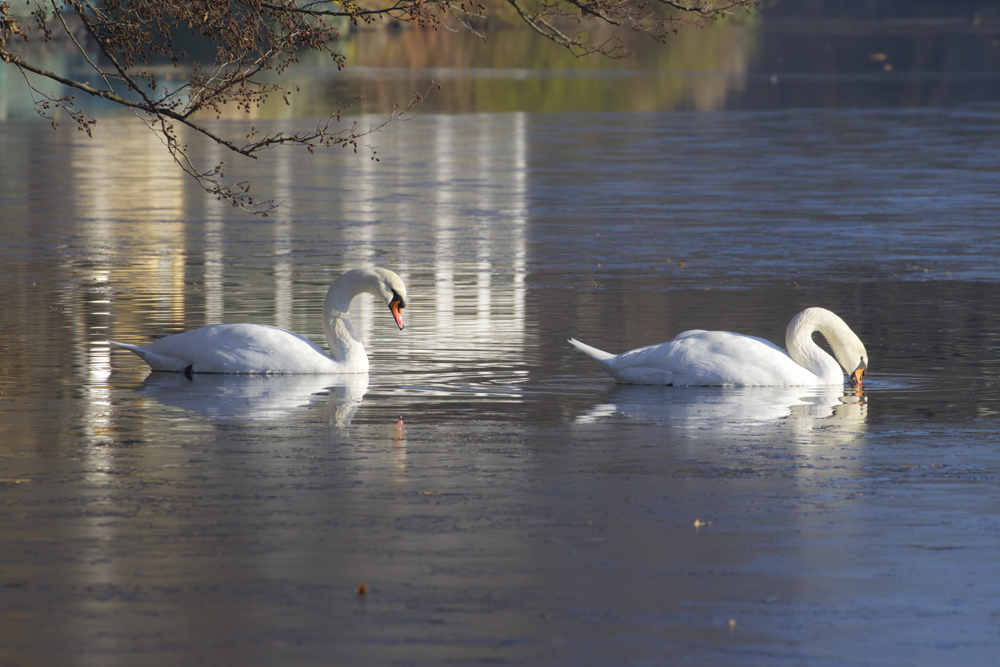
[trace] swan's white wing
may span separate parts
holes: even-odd
[[[347,369],[330,358],[320,347],[306,337],[270,326],[251,324],[219,324],[165,337],[145,347],[117,344],[141,356],[154,370],[183,371],[190,366],[193,373],[318,373],[363,372],[368,369]]]
[[[764,339],[728,332],[694,330],[684,332],[671,341],[626,352],[606,362],[606,368],[615,378],[624,383],[647,384],[745,386],[815,385],[820,383],[817,376],[790,359],[781,348]]]

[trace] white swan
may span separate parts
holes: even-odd
[[[671,341],[626,352],[616,356],[571,339],[570,343],[594,359],[619,382],[629,384],[740,386],[811,386],[843,384],[845,371],[854,385],[860,387],[869,358],[862,342],[839,316],[823,308],[808,308],[794,317],[786,329],[787,352],[765,339],[729,332],[694,330],[683,332]],[[827,339],[836,359],[820,348],[812,338],[813,332],[819,332]]]
[[[396,273],[383,268],[360,268],[343,273],[330,287],[325,297],[323,315],[330,354],[304,336],[266,325],[248,324],[217,324],[162,338],[145,347],[109,341],[110,345],[132,351],[143,359],[153,370],[192,373],[297,373],[308,374],[331,373],[366,373],[369,369],[368,356],[349,319],[349,306],[354,297],[363,292],[373,294],[387,303],[399,329],[404,329],[400,310],[405,307],[406,287]]]

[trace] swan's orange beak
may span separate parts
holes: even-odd
[[[862,357],[859,364],[851,374],[851,385],[860,389],[862,386],[862,379],[867,366],[863,358]]]
[[[401,315],[401,309],[406,306],[402,299],[397,296],[390,302],[389,307],[392,314],[399,329],[402,330],[404,326]]]

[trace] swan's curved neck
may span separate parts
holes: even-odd
[[[844,356],[841,351],[846,349],[854,334],[840,318],[827,311],[812,308],[799,313],[789,324],[786,330],[786,346],[789,357],[794,361],[825,380],[832,382],[842,381],[844,376],[840,363],[817,344],[812,335],[817,332],[823,335],[838,358]]]
[[[362,366],[353,370],[368,371],[367,355],[361,342],[354,329],[349,316],[350,303],[356,295],[366,292],[378,295],[376,288],[377,277],[370,270],[356,269],[341,275],[329,288],[324,301],[324,323],[326,336],[331,356],[336,361],[351,365]]]

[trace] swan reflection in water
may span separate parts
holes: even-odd
[[[222,420],[267,420],[280,418],[298,408],[315,403],[324,411],[328,411],[329,423],[334,426],[349,426],[368,388],[369,378],[367,373],[338,374],[270,375],[192,374],[153,372],[147,376],[137,390],[168,406],[189,410],[213,419]]]
[[[608,390],[607,401],[596,405],[587,412],[577,417],[576,423],[584,424],[615,417],[699,429],[723,430],[768,425],[785,425],[798,434],[808,434],[814,429],[823,429],[827,438],[829,427],[837,427],[848,440],[864,432],[867,413],[867,398],[862,390],[845,390],[836,386],[804,387],[747,387],[739,388],[615,385]]]

